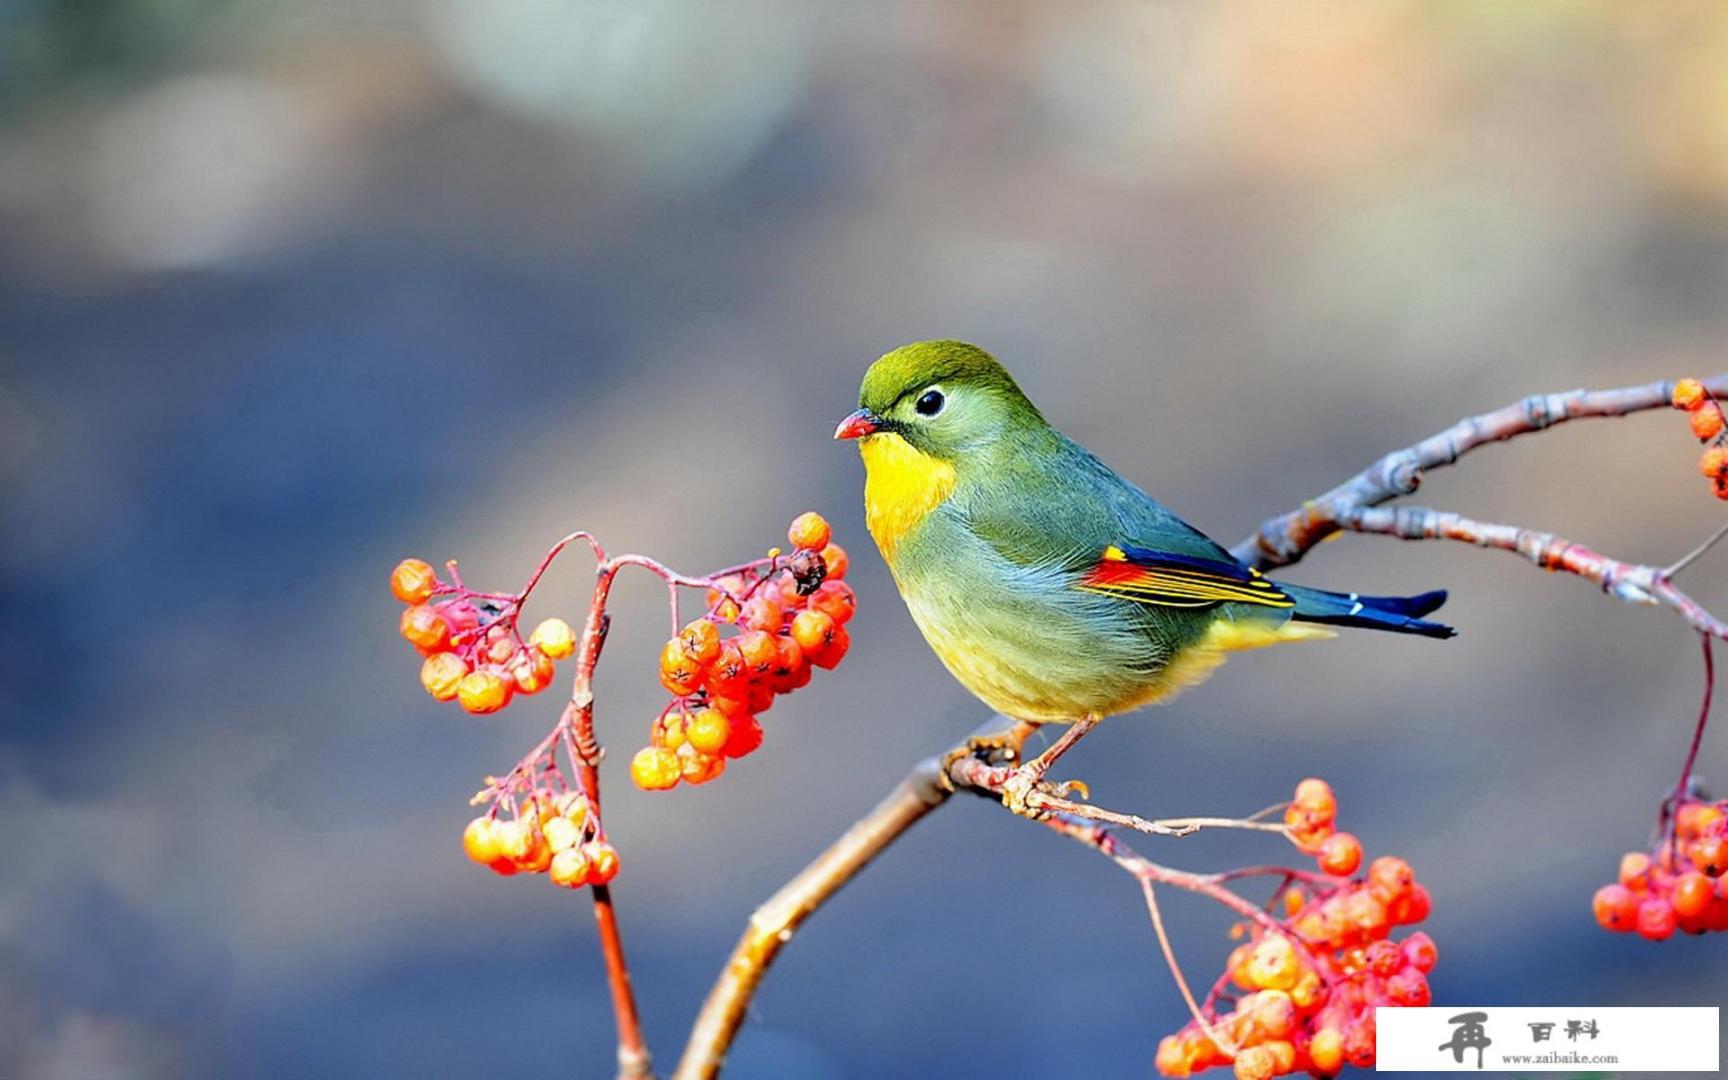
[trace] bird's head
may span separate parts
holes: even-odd
[[[859,409],[843,420],[835,432],[836,439],[861,439],[867,444],[887,440],[901,440],[911,449],[940,462],[954,463],[1016,431],[1045,424],[1042,417],[1003,367],[985,350],[958,340],[934,340],[905,345],[882,356],[867,371],[860,390]]]

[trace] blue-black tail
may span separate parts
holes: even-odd
[[[1366,596],[1353,593],[1339,593],[1279,583],[1278,588],[1297,602],[1291,617],[1300,621],[1409,633],[1444,639],[1456,635],[1453,627],[1421,618],[1441,607],[1449,595],[1443,589],[1408,597]]]

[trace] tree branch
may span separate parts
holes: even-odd
[[[1239,561],[1262,570],[1296,563],[1316,544],[1344,528],[1349,515],[1416,492],[1426,471],[1453,464],[1468,452],[1487,444],[1537,432],[1574,419],[1621,416],[1670,406],[1675,382],[1662,381],[1635,387],[1600,391],[1577,390],[1529,397],[1500,409],[1468,418],[1409,447],[1389,453],[1352,478],[1294,510],[1266,520],[1253,535],[1242,540],[1231,551]],[[1728,372],[1704,380],[1705,387],[1717,397],[1728,395]]]

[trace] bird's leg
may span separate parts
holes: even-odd
[[[1029,796],[1044,783],[1044,777],[1055,762],[1083,738],[1099,721],[1099,717],[1087,716],[1073,722],[1054,743],[1034,758],[1014,770],[1004,783],[1002,797],[1004,805],[1011,811],[1019,815],[1037,818],[1041,813],[1030,805]],[[1060,786],[1064,795],[1070,787],[1079,787],[1084,793],[1085,785],[1079,781],[1071,781]]]

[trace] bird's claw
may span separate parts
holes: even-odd
[[[1035,820],[1048,816],[1047,811],[1034,807],[1032,797],[1036,792],[1049,790],[1052,786],[1038,778],[1031,770],[1023,766],[1012,771],[1004,781],[1001,790],[1002,804],[1012,813]]]

